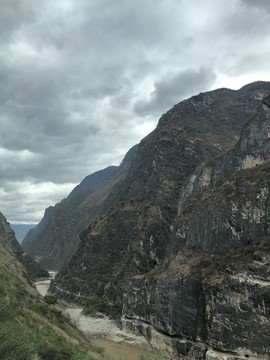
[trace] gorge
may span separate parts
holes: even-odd
[[[176,105],[160,118],[157,128],[145,138],[127,155],[128,163],[123,168],[111,169],[94,184],[64,201],[69,206],[57,205],[25,239],[21,245],[48,268],[58,262],[60,270],[49,289],[59,299],[84,305],[92,298],[102,298],[109,303],[121,306],[123,327],[144,335],[153,347],[162,353],[176,359],[185,356],[194,359],[269,359],[270,349],[269,331],[270,325],[270,240],[269,201],[270,177],[270,82],[254,82],[238,90],[220,89],[200,94]],[[75,235],[70,236],[67,230],[72,222]],[[59,263],[59,253],[65,261]]]

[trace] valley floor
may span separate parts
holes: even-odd
[[[95,316],[86,316],[82,315],[83,308],[77,306],[77,305],[61,302],[58,306],[65,315],[70,318],[76,327],[88,338],[96,345],[102,347],[115,359],[123,359],[128,358],[129,360],[138,359],[140,353],[142,348],[144,349],[148,347],[147,342],[143,337],[134,335],[135,334],[122,330],[115,321],[110,319],[106,316],[102,314],[98,314]],[[41,295],[45,296],[48,290],[51,280],[47,279],[35,283],[36,288]],[[55,273],[50,272],[51,278],[55,277]]]

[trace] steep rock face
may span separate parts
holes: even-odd
[[[255,238],[270,235],[270,226],[268,214],[270,202],[269,193],[269,182],[270,138],[270,108],[265,103],[270,97],[269,94],[262,102],[253,118],[245,125],[239,141],[232,150],[202,167],[199,172],[192,177],[183,191],[184,197],[180,200],[178,226],[175,245],[199,249],[209,252],[225,252],[232,248],[248,243]]]
[[[131,276],[147,273],[152,270],[159,267],[178,251],[181,244],[186,247],[186,239],[175,235],[176,223],[179,234],[181,225],[178,220],[182,214],[179,208],[183,198],[183,191],[186,187],[188,179],[206,163],[217,156],[231,149],[237,141],[242,127],[255,112],[262,98],[270,89],[270,83],[258,82],[247,86],[237,91],[222,89],[198,95],[175,106],[162,116],[156,129],[141,142],[126,179],[121,184],[100,216],[95,219],[84,233],[76,253],[67,266],[61,270],[51,289],[60,296],[81,302],[94,295],[102,296],[112,301],[122,302],[122,292]],[[208,222],[203,216],[201,222]]]
[[[183,188],[179,204],[178,213],[174,226],[175,235],[172,242],[171,255],[173,259],[157,271],[131,278],[124,294],[123,323],[135,331],[144,334],[155,347],[176,357],[180,355],[188,355],[198,359],[268,359],[270,355],[269,327],[270,323],[270,241],[269,237],[270,229],[269,213],[270,167],[269,136],[270,118],[269,95],[263,99],[256,113],[244,128],[239,141],[231,151],[198,168]]]
[[[33,280],[44,277],[49,277],[48,272],[41,268],[39,264],[34,261],[31,257],[24,253],[24,252],[17,240],[14,233],[6,219],[2,213],[0,213],[0,242],[3,247],[8,251],[16,256],[17,260],[24,265],[27,271],[27,277],[31,280]]]
[[[175,257],[167,267],[154,272],[132,278],[124,294],[123,325],[139,334],[144,334],[155,348],[175,358],[182,356],[189,356],[195,359],[214,359],[231,360],[248,358],[253,359],[269,359],[270,351],[269,331],[270,321],[270,274],[269,270],[270,260],[270,244],[269,239],[249,245],[240,251],[223,255],[210,256],[206,254],[184,250]]]
[[[108,196],[118,182],[121,182],[124,177],[137,148],[135,145],[128,153],[123,160],[120,166],[111,166],[88,176],[77,186],[71,192],[68,197],[57,204],[46,209],[44,216],[39,224],[27,234],[22,243],[23,249],[32,256],[45,268],[49,270],[59,270],[70,258],[73,255],[80,240],[80,234],[98,214],[101,210]]]

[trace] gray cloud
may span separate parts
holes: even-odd
[[[135,111],[141,115],[146,115],[156,113],[158,114],[179,102],[188,96],[194,95],[197,93],[211,88],[216,79],[216,76],[211,69],[200,68],[199,70],[188,69],[175,74],[167,74],[161,79],[156,82],[154,91],[150,95],[149,100],[139,102],[135,104]]]
[[[254,8],[258,8],[264,10],[270,10],[270,4],[268,0],[255,0],[257,1],[251,0],[243,0],[241,1],[243,5],[249,6]],[[270,15],[268,12],[268,16]]]
[[[36,16],[36,10],[37,6],[36,3],[31,0],[25,0],[21,1],[13,0],[1,0],[1,6],[0,4],[1,9],[0,16],[0,38],[3,40],[12,40],[15,31],[17,31],[22,27],[27,24],[31,24],[35,20]]]
[[[1,164],[0,181],[0,210],[12,221],[37,221],[46,207],[58,201],[88,174],[108,165],[119,163],[127,150],[155,127],[161,113],[184,98],[202,91],[221,86],[240,87],[246,83],[260,78],[266,80],[270,78],[269,61],[269,7],[267,1],[228,0],[198,2],[194,0],[135,1],[123,0],[60,0],[48,0],[44,2],[33,0],[1,0],[0,5],[0,157]]]

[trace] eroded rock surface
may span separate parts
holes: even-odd
[[[268,98],[270,83],[256,82],[236,91],[221,89],[196,96],[177,105],[160,119],[157,129],[141,142],[128,174],[102,212],[84,233],[76,253],[67,266],[60,271],[50,289],[63,298],[83,303],[93,296],[101,296],[110,301],[123,304],[123,322],[128,328],[145,335],[154,347],[175,357],[188,355],[198,359],[268,359],[270,346],[269,333],[269,258],[270,254],[269,241],[269,160],[270,151],[268,134],[270,124]]]

